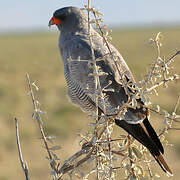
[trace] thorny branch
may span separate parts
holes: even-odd
[[[45,148],[48,154],[48,157],[50,161],[50,165],[52,169],[53,169],[55,173],[54,175],[55,177],[59,174],[57,174],[58,171],[56,166],[57,164],[51,153],[50,149],[47,142],[47,139],[44,132],[42,125],[41,112],[39,108],[38,107],[37,101],[38,102],[35,98],[31,83],[28,73],[26,76],[31,97],[34,109],[34,116],[36,119],[40,130],[41,136],[45,146]]]
[[[150,92],[158,87],[160,87],[160,86],[165,84],[169,82],[171,82],[179,79],[179,76],[175,74],[174,75],[168,78],[162,80],[162,81],[155,83],[152,87],[148,88],[146,88],[145,93],[148,93],[146,94],[150,93]]]
[[[101,84],[100,84],[98,68],[96,64],[96,58],[94,52],[92,40],[92,36],[90,28],[91,28],[90,23],[90,0],[88,0],[87,13],[88,11],[88,32],[89,40],[91,48],[91,52],[92,56],[93,64],[94,65],[93,68],[95,76],[94,75],[95,87],[95,95],[96,93],[95,101],[97,109],[96,114],[96,116],[98,116],[100,112],[98,112],[98,100],[101,99],[103,103],[103,110],[104,114],[106,114],[106,110],[103,93],[102,94]],[[112,177],[112,163],[111,148],[110,141],[109,143],[110,138],[110,134],[108,128],[108,119],[106,119],[106,134],[108,143],[109,155],[109,179],[113,178]],[[100,161],[98,157],[99,157],[99,149],[97,144],[95,144],[96,146],[96,161],[97,175],[97,179],[100,179],[99,171],[100,169],[99,165]],[[94,133],[96,139],[97,137],[97,125],[100,118],[96,118],[96,125],[94,129]],[[100,92],[100,96],[99,94]],[[95,13],[94,14],[95,16]]]
[[[160,49],[161,45],[160,40],[161,32],[159,32],[156,36],[155,40],[153,39],[149,39],[153,42],[154,42],[157,48],[157,57],[152,67],[148,73],[147,77],[146,82],[150,81],[154,74],[155,69],[159,59],[161,59],[160,54]]]
[[[115,59],[119,58],[116,54],[112,54],[114,53],[112,52],[108,42],[99,23],[98,20],[96,13],[94,9],[92,9],[93,11],[92,10],[96,23],[96,25],[100,31],[102,37],[104,42],[105,42],[106,47],[108,48],[109,54],[111,57],[112,58],[114,59],[114,62],[118,71],[118,73],[120,77],[123,82],[123,84],[127,84],[127,81],[123,76],[122,72],[120,72],[117,62],[117,60]],[[125,87],[127,92],[128,92],[127,87],[126,85]]]
[[[93,47],[92,39],[91,35],[90,31],[91,33],[90,18],[90,13],[89,8],[90,10],[90,0],[88,0],[88,33],[89,41],[91,49],[92,59],[93,65],[93,69],[95,76],[94,75],[95,89],[95,103],[97,108],[96,109],[96,115],[95,119],[96,121],[96,125],[94,129],[94,134],[95,136],[93,137],[97,138],[97,128],[98,120],[101,118],[98,118],[99,113],[98,110],[98,101],[99,97],[98,94],[99,90],[101,93],[101,89],[99,79],[98,72],[98,68],[96,64],[96,60]],[[98,146],[95,147],[96,151],[96,168],[97,180],[99,179],[99,165],[98,150]]]
[[[180,102],[180,92],[177,99],[177,100],[175,104],[173,114],[172,112],[172,116],[170,119],[169,116],[166,116],[167,119],[168,117],[170,121],[165,124],[165,127],[159,135],[160,137],[162,135],[169,130],[180,130],[180,128],[172,127],[173,125],[173,121],[176,122],[177,122],[177,120],[175,121],[176,116],[176,112],[179,104]]]

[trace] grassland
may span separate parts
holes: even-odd
[[[20,180],[24,178],[18,159],[15,141],[15,132],[13,118],[16,116],[19,120],[21,142],[23,147],[23,153],[25,158],[29,165],[31,179],[46,180],[50,179],[49,173],[50,171],[47,161],[45,158],[46,154],[42,145],[37,127],[36,122],[32,120],[32,107],[30,98],[28,95],[28,90],[25,75],[28,72],[31,78],[40,88],[38,95],[42,110],[48,112],[44,117],[44,125],[47,132],[56,136],[57,138],[55,142],[63,147],[59,153],[62,161],[74,152],[79,148],[77,133],[85,132],[88,128],[88,123],[92,120],[86,114],[82,113],[80,109],[72,105],[68,100],[66,96],[66,90],[63,72],[63,67],[58,50],[57,45],[58,33],[31,33],[33,34],[11,35],[0,36],[0,100],[1,98],[0,108],[0,180],[5,180],[16,179]],[[163,41],[162,54],[167,57],[174,53],[176,49],[180,49],[180,28],[175,28],[144,29],[126,30],[114,30],[112,35],[113,39],[112,42],[122,54],[126,60],[137,80],[139,80],[145,73],[148,66],[156,56],[156,50],[147,42],[150,38],[155,36],[158,31],[162,31],[164,36]],[[168,139],[176,145],[173,148],[165,147],[167,160],[175,173],[175,175],[172,179],[176,180],[180,178],[180,153],[179,132],[169,132]],[[162,89],[158,97],[152,95],[152,101],[171,111],[173,107],[178,94],[180,91],[180,81],[170,84],[169,89]],[[163,121],[158,115],[152,117],[152,123],[157,129]],[[177,73],[180,73],[180,58],[177,58],[174,66]],[[160,179],[168,179],[160,172],[162,176]],[[119,128],[115,130],[122,132]],[[180,109],[177,110],[180,114]]]

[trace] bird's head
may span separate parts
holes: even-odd
[[[85,27],[87,23],[87,18],[85,14],[84,14],[82,10],[76,7],[66,7],[59,9],[54,12],[52,17],[49,22],[49,26],[54,25],[54,24],[57,25],[58,29],[62,31],[67,31],[72,30],[70,31],[76,30],[74,31],[81,29]]]

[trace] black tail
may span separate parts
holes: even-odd
[[[174,174],[172,172],[163,158],[161,154],[162,153],[163,155],[164,151],[163,147],[156,133],[153,128],[150,124],[147,118],[142,122],[144,123],[134,124],[130,124],[123,120],[121,120],[115,119],[115,123],[126,131],[136,139],[148,149],[152,155],[156,160],[164,172],[168,173],[170,175]]]
[[[148,134],[159,149],[162,154],[164,154],[164,149],[161,142],[160,141],[155,131],[149,122],[147,118],[143,121],[143,123],[148,132]]]

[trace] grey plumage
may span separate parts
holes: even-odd
[[[59,40],[59,47],[64,65],[64,73],[68,88],[68,96],[72,102],[80,107],[84,111],[91,112],[95,112],[97,105],[95,99],[96,95],[95,80],[93,75],[92,77],[93,71],[92,65],[93,59],[88,33],[88,23],[86,15],[78,8],[74,7],[65,7],[54,12],[53,17],[60,22],[56,23],[52,18],[48,24],[56,24],[58,28],[61,32]],[[107,115],[114,115],[118,113],[120,108],[129,100],[126,91],[121,82],[123,78],[130,82],[135,83],[134,79],[126,63],[123,58],[110,42],[109,44],[112,54],[115,54],[117,58],[115,63],[113,56],[109,55],[109,51],[103,41],[103,39],[91,26],[90,31],[92,42],[92,48],[97,61],[96,64],[98,68],[98,73],[102,74],[99,78],[100,84],[104,97],[103,99],[99,97],[98,104],[99,111]],[[148,109],[143,107],[143,103],[140,99],[138,100],[139,106],[137,109],[127,108],[127,113],[119,119],[115,119],[115,123],[129,133],[141,143],[148,148],[151,153],[164,171],[171,174],[172,173],[162,156],[164,149],[156,133],[148,121],[149,115]],[[105,110],[104,107],[104,102],[105,104]]]
[[[62,26],[58,27],[61,31],[61,35],[59,41],[59,47],[62,57],[64,64],[64,71],[66,80],[68,87],[68,94],[71,100],[74,104],[78,105],[85,111],[90,111],[92,110],[95,103],[95,84],[94,77],[89,75],[93,73],[93,69],[89,67],[90,61],[92,61],[92,54],[88,36],[88,26],[85,15],[81,11],[82,20],[77,28],[68,26],[68,30]],[[99,77],[100,79],[101,88],[110,89],[115,92],[107,92],[104,100],[106,104],[106,114],[111,115],[116,114],[121,106],[122,106],[123,102],[127,101],[127,97],[122,87],[117,84],[120,79],[117,68],[112,60],[109,56],[105,56],[109,52],[103,41],[102,37],[91,27],[91,33],[95,58],[101,58],[104,56],[106,57],[96,63],[99,69],[99,72],[103,72],[107,74]],[[110,45],[112,52],[119,56],[118,62],[121,75],[126,73],[129,78],[133,79],[133,78],[129,69],[121,55],[118,52],[112,45]],[[134,123],[134,121],[138,121],[142,120],[135,117],[132,113],[128,112],[130,119],[126,115],[126,119]],[[103,103],[101,99],[99,99],[99,107],[103,110]],[[85,106],[92,104],[93,101],[93,104],[90,109]],[[84,99],[86,96],[86,101],[79,96],[83,94]],[[69,22],[69,24],[73,25],[73,23]],[[74,60],[80,59],[80,61],[76,61]],[[77,93],[77,89],[79,89],[79,93]]]

